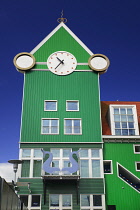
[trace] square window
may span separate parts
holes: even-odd
[[[110,105],[110,123],[111,127],[112,135],[117,135],[122,136],[120,135],[126,136],[139,135],[138,123],[137,116],[136,105]]]
[[[139,154],[140,154],[140,145],[134,145],[134,153]]]
[[[66,111],[79,111],[79,101],[66,101]]]
[[[82,134],[82,130],[81,119],[64,119],[64,134]]]
[[[57,111],[57,101],[53,100],[52,101],[46,100],[44,102],[44,111]]]
[[[49,119],[45,118],[47,119],[42,119],[42,134],[59,134],[59,119]]]

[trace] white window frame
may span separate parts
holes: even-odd
[[[135,144],[133,145],[134,153],[135,154],[140,154],[140,152],[136,152],[135,149],[136,146],[139,146],[140,148],[140,144]]]
[[[82,118],[64,118],[64,135],[82,135]],[[65,126],[66,122],[65,124],[66,120],[72,120],[72,133],[66,133],[65,128]],[[74,133],[74,125],[73,127],[74,123],[74,120],[80,120],[80,133]]]
[[[103,160],[102,149],[98,148],[91,148],[93,149],[86,148],[82,148],[81,150],[83,149],[88,150],[88,157],[80,157],[80,175],[81,173],[81,160],[88,160],[88,162],[89,176],[87,177],[80,177],[81,179],[90,178],[96,179],[97,178],[104,178],[104,173],[103,164]],[[92,160],[99,160],[100,162],[100,177],[93,177],[92,172]],[[99,157],[92,157],[92,150],[97,150],[95,149],[99,150]]]
[[[134,125],[135,135],[139,135],[138,123],[137,112],[136,105],[129,105],[125,104],[127,105],[123,104],[125,105],[120,104],[122,105],[116,104],[118,105],[112,104],[109,105],[110,122],[111,131],[112,135],[115,135],[115,129],[114,116],[114,108],[131,108],[133,113],[134,121]],[[117,135],[115,136],[119,137],[119,135]],[[126,129],[128,129],[127,127]],[[122,138],[122,135],[121,136]]]
[[[58,104],[57,100],[44,100],[44,111],[57,111],[57,104]],[[46,102],[56,102],[56,109],[54,110],[46,110]]]
[[[136,171],[140,171],[140,169],[137,168],[137,164],[139,163],[140,165],[140,161],[136,161],[135,164]]]
[[[104,171],[104,174],[113,174],[113,171],[112,160],[103,160],[103,164],[105,162],[110,162],[110,163],[111,172],[109,173],[105,173]]]
[[[41,118],[41,134],[44,135],[59,135],[59,118]],[[49,120],[50,121],[49,124],[49,131],[51,127],[51,120],[58,120],[58,132],[56,133],[43,133],[43,120]]]
[[[85,209],[90,210],[99,210],[97,209],[105,210],[105,195],[103,194],[87,194],[83,193],[85,194],[80,194],[80,210],[84,209],[85,210]],[[102,206],[93,206],[93,195],[101,195],[102,202]],[[81,203],[81,196],[84,195],[89,195],[90,197],[90,206],[82,206]]]
[[[50,194],[49,197],[49,209],[51,210],[52,208],[52,210],[56,209],[63,210],[70,210],[71,209],[72,210],[73,208],[72,194]],[[50,206],[50,196],[53,195],[59,195],[59,206],[53,207],[55,206]],[[71,206],[63,206],[65,207],[62,206],[63,200],[62,201],[63,195],[70,195],[71,197]]]
[[[30,162],[29,177],[29,178],[35,178],[36,178],[36,177],[34,177],[33,175],[34,161],[35,160],[41,160],[43,165],[43,154],[42,152],[42,157],[34,157],[34,151],[38,149],[39,150],[41,150],[41,148],[33,148],[35,149],[27,148],[22,148],[21,150],[20,148],[20,152],[19,159],[20,159],[24,161],[25,160],[29,160]],[[30,156],[31,157],[24,157],[23,158],[22,153],[24,149],[28,149],[27,150],[29,149],[31,151]],[[21,178],[25,178],[23,177],[21,177],[22,171],[22,164],[19,164],[19,177]],[[42,174],[42,170],[43,172],[42,168],[40,173],[41,174]],[[42,178],[41,177],[42,176],[40,175],[40,177],[37,177],[38,178]],[[28,177],[24,177],[26,178],[28,178]]]
[[[29,210],[41,210],[41,203],[42,195],[40,194],[29,194],[31,195],[27,194],[23,194],[19,196],[28,196],[28,207],[27,205],[28,209]],[[40,196],[40,206],[34,207],[31,206],[32,200],[32,196],[36,196],[36,195]]]
[[[63,150],[67,149],[65,150],[69,149],[70,151],[71,152],[72,152],[72,148],[52,148],[51,147],[50,152],[52,152],[52,150],[59,150],[60,152],[60,156],[58,157],[53,157],[52,163],[54,161],[59,161],[59,167],[61,170],[64,166],[63,164],[64,162],[65,161],[69,161],[69,155],[68,157],[64,157],[63,154]],[[61,171],[57,173],[60,175],[64,175],[65,173],[65,171]]]
[[[79,100],[66,100],[66,111],[72,112],[76,112],[79,111]],[[67,103],[69,102],[77,102],[77,105],[78,109],[76,110],[68,110],[68,107]]]

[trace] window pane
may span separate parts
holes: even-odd
[[[65,133],[72,133],[72,120],[65,120]]]
[[[81,150],[80,151],[80,157],[88,157],[88,149],[83,149]]]
[[[135,146],[135,152],[140,152],[140,146]]]
[[[52,168],[53,167],[59,168],[59,160],[53,160],[52,164]],[[59,173],[59,171],[54,171],[52,174],[58,175]]]
[[[120,128],[120,122],[115,122],[115,128]]]
[[[22,202],[23,202],[26,207],[28,206],[28,195],[20,195],[20,198]]]
[[[69,110],[73,111],[77,111],[78,109],[78,102],[76,101],[67,101],[67,110],[71,111]]]
[[[90,195],[81,195],[81,206],[90,206]]]
[[[93,206],[102,206],[102,200],[101,195],[93,195]]]
[[[100,177],[100,160],[92,160],[92,177]]]
[[[127,108],[127,114],[133,114],[132,109],[133,108]]]
[[[121,108],[120,111],[121,114],[126,114],[126,109],[125,108]]]
[[[114,108],[114,114],[119,114],[119,109],[118,108]]]
[[[137,170],[140,170],[140,163],[137,163]]]
[[[63,149],[63,157],[69,157],[69,155],[71,151],[71,149]]]
[[[49,133],[49,127],[43,127],[42,133],[43,131],[44,135],[45,133]]]
[[[126,129],[122,129],[122,135],[128,135],[128,130]]]
[[[92,154],[92,157],[99,157],[99,150],[97,149],[93,149],[91,150]]]
[[[62,200],[62,206],[68,207],[66,206],[71,206],[71,195],[63,195]]]
[[[45,119],[41,120],[43,121],[43,126],[49,126],[49,122],[50,120]]]
[[[104,161],[104,173],[111,173],[111,162],[109,161]]]
[[[47,101],[45,102],[46,106],[45,105],[46,109],[47,110],[49,110],[47,111],[52,110],[56,110],[56,101]]]
[[[127,128],[127,123],[126,122],[122,122],[122,128]]]
[[[129,122],[128,125],[129,128],[134,128],[134,123],[133,122]]]
[[[63,163],[63,168],[67,168],[71,166],[71,165],[69,161],[70,160],[64,160]],[[66,171],[64,171],[63,174],[66,175],[70,174],[70,172]]]
[[[40,206],[40,196],[38,195],[32,195],[32,201],[31,206],[33,207]]]
[[[33,174],[33,177],[40,177],[41,176],[41,172],[42,160],[34,160]]]
[[[127,122],[127,118],[126,115],[121,115],[121,121],[123,122]]]
[[[121,135],[121,129],[115,129],[115,135]]]
[[[50,206],[59,206],[59,195],[50,195]]]
[[[134,122],[133,115],[128,115],[128,122]]]
[[[81,177],[89,177],[89,161],[87,160],[82,160],[80,161],[81,165]]]
[[[51,122],[51,126],[58,126],[58,120],[56,119],[52,119]]]
[[[135,130],[133,129],[129,129],[129,135],[135,135]]]
[[[80,120],[74,120],[74,133],[80,133]]]
[[[43,157],[43,153],[42,153],[41,149],[34,149],[34,156],[35,158],[39,157],[42,158]]]
[[[51,149],[51,151],[53,155],[53,157],[60,157],[60,149]]]
[[[57,126],[53,126],[52,128],[51,126],[51,133],[54,134],[58,133],[58,127]]]
[[[114,121],[119,122],[120,120],[120,115],[114,115]]]
[[[23,149],[22,152],[22,157],[30,157],[31,155],[31,150],[29,149]]]

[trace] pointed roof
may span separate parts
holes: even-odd
[[[62,26],[75,40],[76,41],[82,46],[80,47],[83,47],[88,54],[93,55],[92,51],[75,35],[62,21],[52,32],[39,43],[30,53],[33,54],[39,49],[40,49],[40,47],[52,37]]]

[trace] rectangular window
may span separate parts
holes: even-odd
[[[34,210],[32,209],[37,210],[41,210],[41,196],[39,195],[20,195],[20,198],[22,202],[23,202],[26,207],[28,207],[29,210]]]
[[[72,134],[77,135],[82,134],[82,126],[81,119],[64,119],[64,134],[69,134],[74,135]]]
[[[57,111],[57,101],[55,100],[45,100],[44,103],[44,111]]]
[[[136,154],[140,154],[140,145],[134,145],[134,153]]]
[[[128,136],[135,135],[139,135],[138,128],[137,116],[136,107],[135,105],[110,105],[110,117],[111,121],[110,123],[111,125],[112,135],[117,135],[122,136],[120,135]]]
[[[70,194],[50,194],[50,203],[49,201],[50,205],[50,210],[52,209],[53,210],[55,209],[60,210],[65,210],[63,209],[71,210],[72,208],[72,195]]]
[[[113,173],[112,170],[112,161],[110,160],[105,160],[103,161],[104,167],[104,173],[107,174],[112,174]]]
[[[103,197],[104,197],[103,195],[99,195],[85,194],[81,194],[80,198],[81,210],[86,210],[84,209],[91,210],[97,210],[95,209],[103,210],[104,208],[104,201]]]
[[[75,100],[70,100],[68,101],[67,99],[66,104],[66,111],[79,111],[79,101]]]
[[[70,148],[66,149],[58,149],[52,148],[51,151],[52,155],[53,153],[53,158],[52,167],[56,167],[61,169],[61,170],[65,168],[70,167],[70,162],[69,157],[70,153],[72,150]],[[71,173],[67,171],[66,171],[57,171],[52,173],[55,175],[67,175]]]
[[[44,118],[46,119],[42,119],[42,132],[40,133],[45,134],[59,134],[59,119],[54,118],[56,119]]]
[[[102,158],[101,149],[81,149],[79,153],[80,157],[80,177],[83,178],[96,178],[103,177],[103,171],[102,162]]]
[[[136,171],[140,171],[140,162],[135,162],[136,167]]]
[[[43,154],[41,150],[42,149],[21,149],[20,154],[20,159],[24,161],[23,162],[19,167],[21,167],[21,177],[30,177],[28,178],[37,177],[41,177],[42,168]]]

